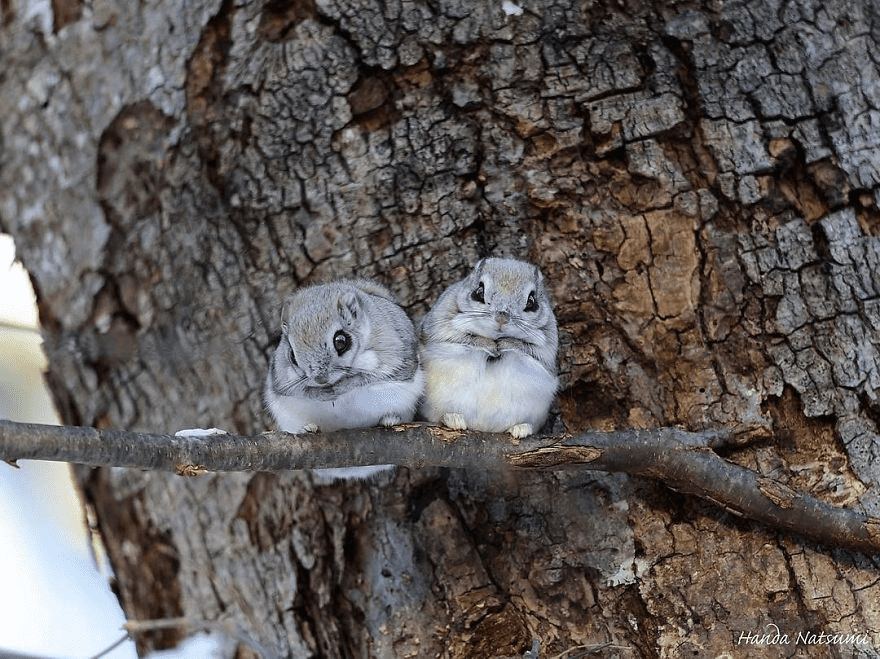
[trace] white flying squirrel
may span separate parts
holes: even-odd
[[[426,374],[426,387],[421,412],[425,419],[457,429],[472,429],[490,432],[507,432],[518,438],[533,434],[544,424],[557,389],[556,360],[558,341],[557,324],[542,273],[535,265],[514,259],[488,258],[480,261],[466,278],[448,287],[422,321],[420,327],[420,359]]]
[[[381,425],[388,426],[412,420],[424,387],[424,375],[419,365],[415,331],[412,323],[387,288],[369,279],[344,280],[301,288],[285,301],[282,312],[282,336],[272,357],[266,381],[265,404],[280,429],[292,433],[325,431]],[[363,478],[387,469],[388,465],[382,466],[315,470],[326,476],[342,478]]]

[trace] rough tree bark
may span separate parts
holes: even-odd
[[[728,450],[727,458],[829,502],[880,515],[880,303],[880,67],[880,13],[876,4],[842,0],[641,3],[635,0],[519,2],[305,0],[103,2],[3,0],[0,4],[0,228],[12,234],[37,291],[53,395],[65,423],[153,431],[216,426],[247,435],[268,427],[259,397],[283,297],[301,283],[357,273],[389,284],[415,319],[481,255],[512,255],[538,262],[548,277],[561,327],[561,392],[549,432],[678,425],[693,429],[759,422],[773,427],[773,440]],[[206,475],[189,479],[163,473],[78,468],[75,475],[115,568],[119,598],[129,617],[226,620],[277,657],[521,656],[535,637],[550,657],[581,646],[602,648],[605,656],[875,656],[880,640],[879,557],[829,549],[762,527],[649,481],[619,475],[402,469],[372,486],[319,484],[307,473]],[[181,630],[139,635],[141,650],[174,644]],[[859,634],[863,642],[816,646],[811,633]]]

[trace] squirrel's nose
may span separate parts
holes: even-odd
[[[495,319],[499,327],[504,326],[509,319],[509,314],[505,312],[500,312],[496,314]]]

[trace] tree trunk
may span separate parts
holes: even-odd
[[[260,396],[283,297],[303,283],[355,275],[375,277],[392,289],[415,320],[482,255],[531,259],[545,271],[560,324],[560,391],[548,432],[678,425],[693,429],[762,422],[773,429],[773,440],[727,450],[726,458],[829,502],[880,515],[880,274],[880,12],[875,3],[823,0],[686,3],[393,1],[372,3],[350,0],[95,3],[0,1],[0,228],[12,234],[38,295],[52,392],[64,423],[152,431],[215,426],[246,434],[270,427]],[[572,471],[488,473],[468,470],[401,469],[372,483],[320,484],[307,472],[179,476],[130,470],[77,468],[76,475],[113,562],[121,602],[130,619],[220,620],[275,657],[521,656],[538,638],[543,657],[597,647],[606,656],[875,656],[880,640],[879,558],[831,549],[754,524],[646,479]],[[141,651],[173,645],[184,632],[174,629],[138,636]],[[859,634],[845,643],[819,634]]]

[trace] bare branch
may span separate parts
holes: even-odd
[[[880,519],[833,506],[720,458],[710,447],[732,443],[734,436],[768,432],[764,429],[716,430],[689,432],[675,428],[582,433],[576,436],[541,436],[515,440],[507,435],[454,430],[422,424],[404,424],[390,429],[370,428],[315,434],[293,434],[269,432],[253,436],[216,435],[183,437],[68,426],[50,426],[0,421],[0,460],[35,459],[70,462],[96,466],[116,466],[171,471],[189,476],[208,471],[277,471],[293,469],[395,464],[413,469],[435,466],[497,470],[515,468],[542,469],[578,468],[624,473],[660,480],[673,489],[702,497],[738,515],[827,544],[869,552],[880,552]]]

